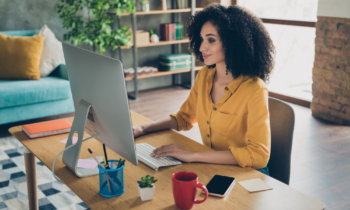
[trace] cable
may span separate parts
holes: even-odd
[[[76,146],[76,144],[73,144],[71,145],[60,152],[56,157],[53,163],[52,170],[52,174],[53,176],[57,181],[62,182],[59,178],[55,175],[54,170],[55,163],[57,159],[62,153],[63,152],[69,149],[74,146]],[[95,135],[88,138],[82,140],[82,142],[86,141],[92,138],[94,138],[98,136],[98,133],[96,134]]]

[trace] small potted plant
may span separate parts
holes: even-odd
[[[157,34],[156,35],[156,31],[155,33],[151,28],[150,32],[151,36],[150,41],[153,43],[158,43],[159,42],[159,38]]]
[[[141,11],[148,12],[150,11],[149,6],[149,1],[147,0],[142,0],[140,1],[141,7]]]
[[[147,177],[141,177],[141,181],[138,180],[138,188],[140,196],[142,201],[152,200],[154,196],[155,192],[155,187],[153,183],[154,183],[158,180],[154,180],[154,177],[152,177],[149,175],[145,176]]]

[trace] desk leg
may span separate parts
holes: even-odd
[[[38,210],[38,206],[37,189],[36,170],[36,166],[35,157],[33,153],[25,147],[24,148],[24,156],[26,172],[27,188],[28,198],[29,206],[29,210]]]

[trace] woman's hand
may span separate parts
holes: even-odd
[[[179,146],[175,144],[171,144],[167,145],[164,145],[154,150],[153,151],[151,154],[152,157],[156,157],[156,158],[160,157],[169,156],[173,157],[185,162],[192,162],[194,157],[195,152],[193,151],[188,150],[184,149]]]
[[[135,139],[137,137],[144,134],[145,133],[143,128],[140,126],[133,126],[133,133]]]

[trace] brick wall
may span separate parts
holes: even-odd
[[[311,105],[312,115],[316,117],[340,124],[346,124],[350,125],[350,35],[350,19],[346,18],[319,17],[316,26],[315,51],[315,58],[313,70],[313,84],[312,88],[313,98]]]

